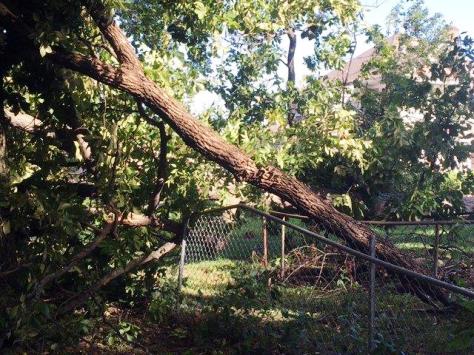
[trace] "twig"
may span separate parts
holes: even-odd
[[[168,163],[167,157],[168,151],[168,142],[170,138],[166,133],[166,128],[164,123],[161,119],[160,121],[151,119],[146,113],[142,106],[141,102],[137,100],[137,105],[140,115],[145,121],[158,128],[160,136],[160,147],[159,158],[156,163],[156,167],[158,171],[154,188],[150,197],[147,210],[147,215],[152,216],[154,212],[159,205],[161,199],[161,195],[164,188],[167,177]]]
[[[27,268],[33,265],[33,263],[29,262],[31,263],[26,263],[18,266],[10,270],[4,271],[5,272],[0,272],[0,278],[6,277],[7,276],[20,270],[24,268]]]

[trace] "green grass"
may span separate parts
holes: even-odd
[[[224,248],[214,252],[188,244],[188,252],[195,254],[186,265],[177,316],[173,321],[185,330],[186,340],[202,353],[211,352],[217,347],[235,353],[365,353],[368,334],[368,300],[367,289],[356,282],[344,278],[344,274],[336,274],[337,279],[324,285],[280,283],[277,276],[281,253],[281,227],[271,222],[268,224],[269,258],[267,267],[262,266],[263,247],[261,218],[247,217],[227,225]],[[427,310],[431,308],[412,295],[399,293],[389,279],[378,280],[384,283],[377,287],[377,306],[375,339],[379,353],[436,353],[445,349],[460,327],[466,322],[461,313],[433,313]],[[389,239],[400,248],[426,260],[430,266],[434,227],[408,227],[389,229]],[[455,227],[448,228],[441,238],[440,260],[460,260],[473,251],[471,228]],[[324,245],[287,227],[286,242],[286,251],[305,245],[316,244],[321,250]],[[333,239],[337,237],[316,228],[315,231]],[[448,250],[443,247],[454,244],[459,250]],[[289,220],[304,228],[304,222]],[[217,237],[210,232],[207,237]]]
[[[237,269],[239,262],[227,259],[221,259],[213,261],[205,261],[189,264],[188,263],[184,269],[184,280],[182,290],[182,295],[199,295],[202,297],[208,297],[215,296],[227,288],[233,281],[231,274],[232,271]]]

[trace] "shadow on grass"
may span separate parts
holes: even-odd
[[[254,263],[221,259],[187,265],[178,309],[168,321],[184,331],[186,342],[190,347],[205,353],[221,348],[226,353],[285,353],[290,354],[313,353],[367,353],[368,332],[368,303],[367,290],[359,284],[341,280],[328,289],[311,285],[300,285],[282,284],[271,277],[275,275],[275,270]],[[386,284],[377,287],[377,309],[375,321],[374,338],[378,353],[442,353],[463,321],[462,314],[435,312],[412,295],[397,293],[394,285]]]

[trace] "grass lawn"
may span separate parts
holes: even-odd
[[[293,353],[365,353],[367,348],[368,328],[368,308],[367,289],[357,284],[348,285],[341,282],[331,289],[322,289],[308,285],[290,285],[268,280],[274,273],[258,264],[240,260],[236,261],[223,258],[218,260],[198,262],[186,265],[184,275],[184,283],[177,315],[173,320],[183,328],[190,344],[199,348],[206,347],[213,348],[217,346],[242,352]],[[375,323],[375,343],[380,353],[433,353],[443,351],[463,322],[463,317],[452,313],[435,313],[428,311],[429,307],[412,295],[396,293],[392,285],[381,285],[377,290],[377,309]]]
[[[191,229],[188,240],[183,282],[180,292],[176,293],[178,266],[168,266],[165,277],[158,279],[157,290],[147,312],[155,324],[154,332],[165,333],[159,343],[181,347],[184,353],[221,354],[243,353],[248,354],[313,354],[366,353],[369,331],[368,311],[367,264],[341,255],[326,260],[326,264],[335,263],[332,268],[339,270],[326,277],[326,282],[314,282],[314,276],[322,271],[313,265],[296,265],[290,270],[291,263],[311,261],[312,257],[300,260],[290,253],[304,246],[317,252],[325,248],[320,242],[287,228],[285,242],[285,263],[290,271],[299,273],[299,277],[281,278],[281,226],[271,222],[267,223],[268,249],[268,262],[265,267],[263,257],[262,218],[251,216],[226,220],[220,217],[211,218]],[[412,295],[400,292],[400,285],[377,273],[376,312],[374,323],[374,341],[377,353],[412,354],[453,353],[466,353],[459,343],[464,344],[474,321],[473,314],[462,309],[454,311],[436,310]],[[434,228],[405,227],[390,229],[389,237],[398,247],[430,262],[431,244],[434,237]],[[452,227],[442,234],[441,260],[463,260],[472,250],[471,229]],[[336,238],[315,226],[308,228],[331,238]],[[446,249],[455,241],[460,250]],[[305,228],[303,221],[289,221]],[[329,255],[337,251],[329,249],[323,252]]]

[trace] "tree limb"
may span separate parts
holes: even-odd
[[[293,28],[289,28],[287,31],[287,35],[289,39],[289,45],[287,61],[286,65],[288,69],[288,83],[295,84],[295,68],[294,59],[297,41],[296,33],[295,32]]]
[[[162,121],[153,120],[147,115],[140,102],[137,102],[138,110],[141,116],[145,121],[158,128],[160,136],[160,150],[157,164],[157,175],[156,182],[149,200],[147,211],[147,216],[152,216],[154,212],[159,205],[161,198],[161,194],[165,185],[166,179],[167,179],[168,167],[167,152],[168,154],[168,142],[170,137],[166,133],[166,128],[164,122]]]
[[[35,134],[39,132],[43,133],[43,122],[37,118],[22,112],[14,113],[13,111],[4,108],[4,117],[11,126],[18,129],[31,134]]]
[[[49,274],[39,281],[34,291],[34,296],[38,298],[40,294],[45,287],[46,286],[53,281],[59,278],[68,272],[82,260],[93,252],[111,232],[115,226],[117,219],[112,222],[107,222],[100,232],[99,236],[93,241],[86,246],[77,254],[72,258],[68,265],[50,274]]]
[[[287,88],[290,89],[295,87],[295,66],[294,59],[297,42],[297,37],[295,32],[293,28],[289,28],[287,31],[287,35],[289,40],[289,44],[287,62],[288,75],[287,80]],[[290,126],[293,125],[297,111],[297,105],[293,101],[289,103],[287,117],[287,121]]]
[[[114,213],[117,217],[117,225],[120,225],[133,228],[146,227],[150,227],[172,233],[179,237],[182,235],[183,227],[182,223],[171,220],[163,219],[153,216],[149,216],[138,213],[131,212],[127,213],[123,213],[119,211],[114,211]],[[103,210],[92,209],[92,208],[88,210],[93,214],[97,214]],[[110,219],[114,217],[110,214],[108,218]]]
[[[127,67],[131,69],[141,69],[141,62],[139,61],[134,49],[127,39],[123,36],[121,30],[113,19],[113,14],[109,13],[105,7],[100,1],[92,0],[85,0],[83,2],[92,17],[106,39],[112,47],[119,61],[123,67]]]
[[[38,118],[20,111],[21,112],[15,113],[9,109],[4,109],[4,117],[9,125],[14,128],[30,134],[37,135],[48,138],[57,139],[62,143],[62,146],[67,146],[71,144],[68,138],[75,139],[78,144],[80,153],[86,163],[92,161],[92,154],[90,146],[84,138],[83,132],[79,129],[74,129],[70,127],[57,132],[51,129],[47,129],[42,121]],[[61,144],[56,144],[60,146]]]
[[[75,309],[84,303],[89,298],[100,289],[105,286],[118,277],[129,272],[138,267],[145,265],[151,261],[158,260],[163,256],[171,251],[176,247],[176,243],[169,242],[166,243],[158,249],[146,255],[141,256],[131,261],[123,267],[118,268],[103,277],[90,288],[82,292],[67,303],[61,311],[61,313],[67,313]]]
[[[3,278],[8,276],[22,269],[31,267],[34,264],[32,263],[26,263],[15,267],[15,268],[8,270],[0,272],[0,278]]]

